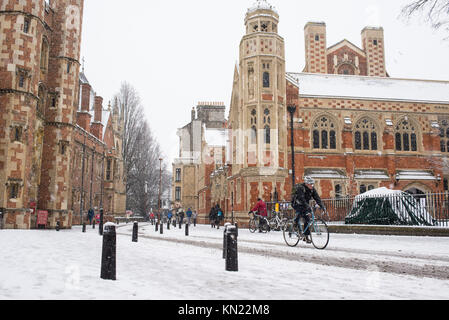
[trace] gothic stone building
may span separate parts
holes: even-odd
[[[73,223],[78,223],[86,208],[100,205],[99,194],[103,200],[106,212],[111,214],[124,213],[124,196],[123,175],[118,173],[121,169],[120,162],[121,131],[117,112],[109,117],[102,112],[102,97],[93,96],[93,106],[88,98],[91,94],[86,88],[90,86],[79,70],[82,20],[83,12],[83,0],[3,0],[0,5],[0,200],[2,227],[28,229],[36,227],[38,212],[48,212],[47,227],[54,227],[58,220],[63,228],[70,228]],[[92,112],[94,110],[94,118],[91,124]],[[81,203],[84,210],[79,209]]]
[[[201,217],[206,218],[211,206],[219,202],[229,218],[232,209],[237,220],[246,221],[248,212],[260,197],[267,201],[274,198],[287,201],[291,199],[293,164],[294,157],[295,183],[300,183],[306,174],[317,180],[316,187],[323,198],[357,195],[371,189],[385,187],[417,193],[440,192],[448,189],[449,171],[448,161],[449,143],[449,82],[441,81],[391,78],[386,69],[384,29],[376,27],[365,27],[361,33],[361,48],[346,40],[328,47],[325,22],[309,22],[304,27],[306,62],[302,72],[286,72],[284,39],[278,34],[279,13],[264,0],[259,0],[247,13],[245,19],[246,32],[240,43],[240,58],[234,72],[232,94],[225,141],[226,156],[210,157],[218,148],[211,148],[203,143],[202,154],[219,161],[202,165],[206,168],[203,188],[193,191],[193,195],[198,197],[198,209]]]

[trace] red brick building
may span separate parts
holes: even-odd
[[[86,176],[87,172],[98,170],[101,160],[112,165],[105,167],[114,169],[112,163],[116,163],[119,169],[121,156],[117,148],[120,132],[114,130],[120,126],[118,117],[113,115],[106,124],[100,111],[94,113],[94,122],[90,124],[90,114],[84,98],[79,111],[81,86],[83,97],[86,85],[80,82],[80,52],[83,10],[83,0],[23,0],[5,0],[0,3],[0,189],[0,204],[3,227],[28,229],[36,227],[37,211],[48,212],[47,227],[54,227],[59,220],[62,227],[71,227],[80,201],[77,195],[78,184],[75,177],[84,177],[82,197],[85,203],[95,205],[95,196],[101,193],[108,199],[106,192],[123,194],[122,183],[111,180],[103,183],[102,193],[97,182],[91,182],[93,175]],[[85,161],[89,151],[93,154],[93,167],[85,163],[86,173],[77,172],[80,164],[79,155],[83,153]],[[106,209],[112,214],[124,212],[124,209],[113,204]],[[102,106],[102,99],[95,96],[95,110],[99,111]],[[86,152],[80,153],[81,148]]]
[[[386,69],[384,28],[367,27],[362,30],[360,48],[346,39],[328,48],[325,23],[309,21],[304,28],[306,61],[302,72],[286,72],[284,39],[278,34],[279,13],[264,0],[260,0],[247,11],[245,18],[246,33],[240,43],[240,58],[235,70],[229,116],[227,120],[228,135],[226,165],[215,163],[202,164],[206,170],[205,185],[196,191],[199,197],[199,211],[204,219],[217,199],[230,217],[232,208],[236,219],[247,222],[249,211],[260,197],[266,201],[273,199],[291,201],[293,158],[295,163],[295,183],[301,183],[305,175],[315,177],[316,187],[324,199],[362,193],[368,190],[384,186],[413,193],[438,192],[448,189],[449,171],[448,160],[449,144],[449,81],[441,81],[391,78]],[[207,145],[202,147],[203,157],[213,153]],[[293,142],[291,138],[291,114],[293,110]]]

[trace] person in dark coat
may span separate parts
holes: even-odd
[[[306,176],[304,179],[304,183],[296,185],[294,191],[292,195],[292,206],[295,210],[297,214],[295,219],[295,223],[299,225],[301,216],[304,220],[304,228],[309,224],[310,220],[309,214],[312,213],[312,209],[309,204],[311,199],[314,199],[319,207],[320,207],[325,211],[326,209],[322,202],[320,197],[318,193],[314,187],[315,183],[314,179],[310,177]],[[310,234],[310,230],[306,230],[305,233],[306,237],[305,240],[307,243],[311,243]]]
[[[219,226],[221,222],[224,218],[224,214],[222,210],[219,205],[218,203],[215,207],[216,216],[215,217],[215,223],[218,227]]]
[[[216,211],[215,206],[213,206],[210,211],[209,216],[210,223],[212,228],[216,227],[215,226],[216,218]]]

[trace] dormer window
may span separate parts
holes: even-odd
[[[261,30],[262,32],[266,32],[268,31],[268,27],[269,23],[267,22],[262,22],[261,26]]]
[[[319,34],[315,35],[315,41],[319,41],[320,40],[320,36],[318,35]]]
[[[374,47],[375,46],[379,45],[378,44],[378,40],[374,39],[376,40],[373,40]]]
[[[259,27],[258,24],[254,24],[253,27],[253,32],[255,32],[259,31]]]

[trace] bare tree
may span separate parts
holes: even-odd
[[[126,183],[127,205],[126,203],[127,210],[131,210],[137,213],[144,214],[148,213],[152,205],[157,202],[159,191],[160,161],[159,160],[162,156],[160,146],[153,135],[149,125],[144,116],[143,107],[139,96],[136,90],[128,83],[124,82],[116,96],[116,102],[120,108],[120,113],[124,123],[124,137],[123,142],[124,170],[127,178]],[[163,176],[167,176],[167,169],[165,165],[162,168]],[[166,183],[163,183],[162,193],[168,187]]]
[[[423,15],[426,22],[431,24],[432,28],[437,29],[444,29],[449,33],[449,0],[414,0],[409,4],[402,8],[402,16],[409,18],[415,14],[420,13]],[[448,37],[445,39],[449,39],[449,35]]]

